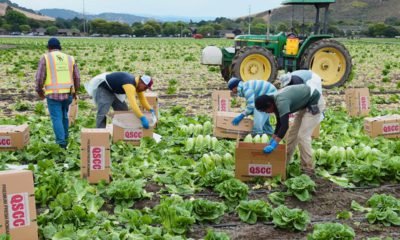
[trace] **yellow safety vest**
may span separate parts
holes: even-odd
[[[44,55],[46,62],[46,79],[44,84],[45,90],[45,95],[56,93],[70,93],[73,85],[73,67],[75,62],[73,57],[63,53],[59,51],[52,51]]]

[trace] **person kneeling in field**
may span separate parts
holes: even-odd
[[[85,85],[85,87],[89,95],[94,98],[94,101],[97,106],[97,111],[96,128],[106,128],[106,116],[111,106],[114,111],[127,111],[128,107],[125,102],[126,96],[135,114],[140,119],[143,127],[147,129],[149,128],[149,122],[138,107],[135,96],[138,95],[140,103],[144,108],[152,113],[154,121],[156,119],[155,112],[148,102],[144,94],[147,89],[151,89],[153,82],[152,77],[145,75],[136,77],[129,73],[125,72],[115,72],[111,73],[104,73],[95,77]]]
[[[254,114],[254,121],[253,132],[257,134],[264,134],[264,133],[272,135],[273,129],[271,125],[270,126],[269,114],[262,112],[256,110],[254,104],[255,98],[264,95],[271,94],[277,91],[276,87],[270,83],[266,81],[262,80],[250,80],[245,82],[235,77],[230,79],[228,83],[228,87],[234,94],[238,94],[238,96],[246,98],[246,109],[232,121],[232,125],[238,125],[244,117]]]
[[[287,137],[287,159],[290,160],[294,152],[296,146],[299,145],[301,161],[301,165],[304,171],[310,173],[314,173],[314,166],[312,158],[311,136],[314,129],[319,123],[321,118],[321,111],[311,113],[307,108],[312,102],[318,102],[318,108],[322,111],[324,107],[324,101],[322,95],[320,95],[318,91],[315,93],[311,93],[312,89],[307,85],[301,84],[299,85],[288,86],[271,95],[266,95],[258,97],[255,102],[256,109],[263,112],[271,113],[275,113],[277,119],[277,123],[275,131],[269,144],[263,149],[264,153],[271,153],[278,145],[281,140],[285,135],[289,128],[289,114],[297,112],[296,117]]]

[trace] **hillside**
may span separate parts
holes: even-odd
[[[93,19],[98,18],[104,19],[108,21],[114,21],[123,22],[131,24],[131,23],[145,21],[149,19],[145,17],[133,15],[133,14],[111,13],[103,13],[99,14],[87,14],[86,17],[89,20]],[[58,18],[71,19],[76,18],[74,17],[82,18],[82,13],[76,12],[71,10],[61,9],[43,9],[38,11],[44,15],[50,16],[54,18]]]
[[[42,15],[37,14],[31,11],[29,11],[25,9],[19,7],[15,7],[15,5],[9,5],[9,3],[2,1],[4,2],[0,3],[0,16],[4,16],[6,13],[7,8],[10,7],[10,8],[23,14],[28,18],[40,21],[55,21],[55,18],[50,17]]]
[[[383,22],[386,18],[394,16],[399,17],[400,15],[400,0],[336,0],[338,1],[330,6],[330,21],[342,21],[347,23],[366,22]],[[294,19],[300,22],[303,18],[303,6],[283,6],[273,10],[270,23],[275,24],[279,22],[290,22],[294,8]],[[314,6],[305,6],[304,10],[305,22],[314,22],[316,12]],[[258,17],[262,17],[266,19],[267,11],[255,14]]]

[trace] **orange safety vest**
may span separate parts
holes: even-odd
[[[52,51],[44,55],[46,62],[46,79],[44,84],[45,90],[45,95],[56,93],[70,93],[73,86],[73,67],[75,62],[73,57],[63,53],[59,51]]]

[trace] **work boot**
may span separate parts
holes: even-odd
[[[310,105],[307,107],[309,111],[310,111],[312,115],[316,115],[316,114],[320,113],[320,109],[319,109],[318,105]]]
[[[65,150],[67,149],[67,144],[59,144],[60,147]]]

